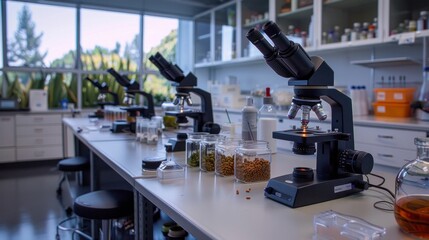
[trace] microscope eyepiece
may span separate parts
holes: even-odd
[[[277,24],[271,21],[269,21],[263,25],[263,30],[268,36],[275,44],[278,48],[280,52],[284,52],[288,51],[291,47],[294,47],[294,43],[290,41],[289,40],[281,31]]]
[[[269,43],[258,29],[254,28],[253,28],[251,29],[250,29],[246,35],[246,36],[251,43],[262,53],[265,58],[269,58],[276,54],[276,49]]]

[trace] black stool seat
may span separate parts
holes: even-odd
[[[78,216],[90,219],[115,219],[132,215],[134,208],[134,199],[133,192],[126,190],[100,190],[81,195],[77,198],[74,203],[74,211]]]
[[[81,171],[89,168],[89,161],[87,158],[81,157],[70,157],[72,158],[67,158],[62,160],[58,162],[58,170],[65,172],[72,172]]]

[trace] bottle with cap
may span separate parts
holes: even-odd
[[[263,106],[259,109],[258,114],[258,123],[257,132],[258,140],[267,141],[272,153],[276,153],[277,144],[276,139],[272,138],[272,133],[277,130],[277,118],[276,111],[269,87],[267,87],[266,90],[265,95],[263,99]]]
[[[252,97],[247,97],[246,102],[246,106],[243,107],[242,112],[242,139],[245,140],[256,141],[257,139],[257,119],[258,111],[256,107],[254,106],[253,99]]]

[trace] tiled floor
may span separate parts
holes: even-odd
[[[9,240],[26,240],[55,239],[56,229],[56,224],[67,216],[56,196],[56,190],[60,176],[60,174],[56,169],[56,161],[46,161],[44,162],[30,163],[15,165],[0,165],[0,239]],[[65,233],[60,235],[61,239],[66,240],[72,239],[70,234]]]

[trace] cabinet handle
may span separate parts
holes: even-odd
[[[35,157],[41,157],[45,155],[43,150],[39,150],[41,151],[35,151],[34,154]]]
[[[33,118],[35,122],[39,122],[43,121],[43,117],[35,117]]]
[[[35,133],[39,133],[43,132],[43,128],[35,128],[34,131]]]
[[[393,136],[383,135],[377,135],[378,138],[389,139],[393,139]]]
[[[382,154],[378,153],[377,155],[380,157],[393,158],[394,156],[390,154]]]
[[[0,121],[7,122],[11,121],[11,118],[8,117],[4,117],[0,119],[2,120]]]

